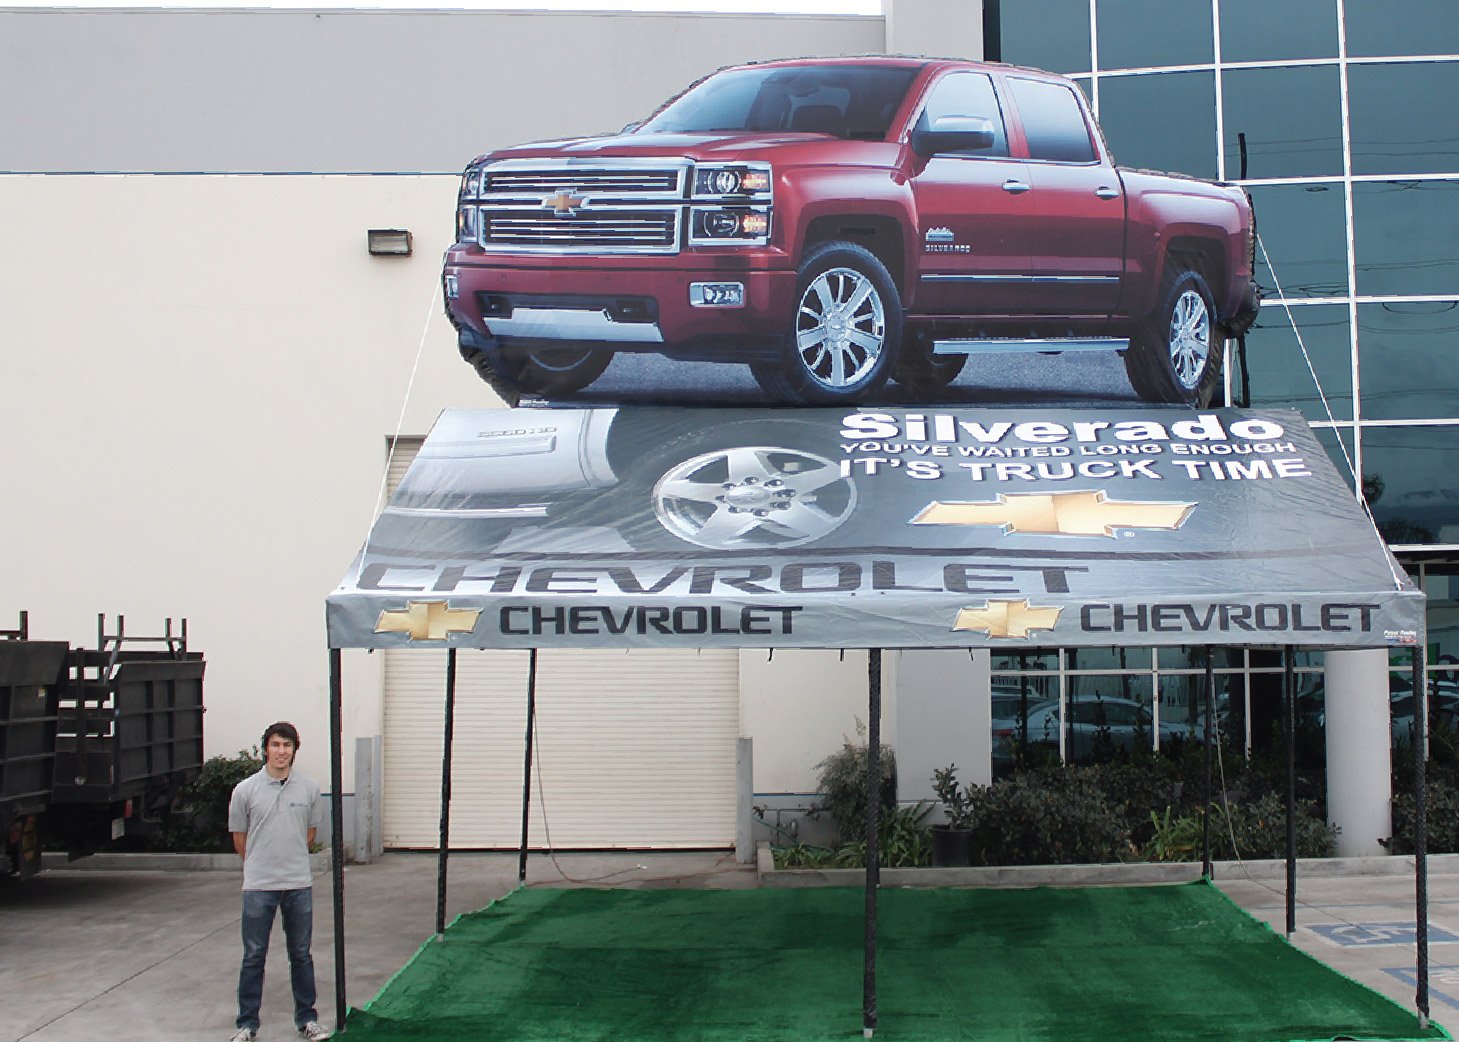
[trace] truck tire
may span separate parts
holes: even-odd
[[[495,348],[501,369],[524,392],[551,397],[572,394],[589,386],[605,371],[614,356],[611,350],[586,345],[566,344],[529,348],[513,347]]]
[[[460,340],[461,354],[490,386],[510,404],[514,403],[503,390],[511,389],[514,399],[526,394],[551,397],[571,394],[590,386],[605,370],[614,356],[611,350],[575,343],[528,348],[500,346],[499,342],[488,338],[483,346],[470,342],[463,336]]]
[[[855,401],[882,388],[896,367],[901,346],[902,306],[896,285],[880,260],[864,247],[844,241],[830,241],[813,246],[799,267],[796,294],[797,307],[778,360],[753,363],[750,370],[770,398],[798,403],[840,404]]]
[[[932,338],[924,334],[904,336],[902,355],[893,378],[907,393],[920,398],[938,395],[953,383],[963,371],[969,355],[950,355],[936,356],[932,354]]]
[[[1126,370],[1134,390],[1145,401],[1160,403],[1176,403],[1205,407],[1210,402],[1221,377],[1225,340],[1219,329],[1211,291],[1201,274],[1172,262],[1163,281],[1157,308],[1136,330],[1125,356]]]

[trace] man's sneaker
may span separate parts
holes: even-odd
[[[244,1027],[238,1029],[235,1034],[231,1036],[229,1042],[253,1042],[257,1037],[257,1032],[251,1028]]]
[[[331,1032],[324,1028],[317,1021],[311,1021],[298,1028],[299,1036],[312,1042],[321,1042],[331,1037]]]

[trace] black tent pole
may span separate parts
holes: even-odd
[[[450,815],[457,653],[455,648],[447,649],[441,781],[436,919],[436,937],[440,940],[445,929],[450,823]]]
[[[1414,723],[1413,736],[1415,809],[1413,828],[1413,838],[1415,865],[1416,940],[1416,1003],[1421,1027],[1427,1029],[1429,1017],[1429,973],[1426,815],[1427,691],[1424,681],[1424,648],[1417,644],[1412,651],[1412,690],[1414,694]]]
[[[868,682],[869,687],[866,834],[865,922],[864,974],[863,985],[863,1037],[872,1038],[877,1022],[876,987],[876,954],[877,890],[879,883],[879,852],[878,847],[881,789],[880,746],[881,693],[881,649],[869,649]]]
[[[336,1032],[344,1032],[346,1011],[344,905],[344,880],[342,766],[342,654],[339,648],[330,648],[331,816],[331,867],[332,873]]]
[[[1028,743],[1028,716],[1029,712],[1028,693],[1028,677],[1026,656],[1020,653],[1019,658],[1020,679],[1019,728],[1016,744],[1017,754],[1015,760],[1017,767],[1021,770],[1027,767],[1025,755]]]
[[[532,648],[529,652],[529,667],[527,693],[521,836],[519,858],[519,883],[525,881],[527,870],[529,826],[529,816],[535,713],[535,690],[537,674],[537,648]]]
[[[1213,879],[1213,870],[1210,828],[1210,818],[1213,797],[1212,768],[1214,736],[1214,690],[1215,684],[1213,650],[1208,644],[1205,648],[1205,663],[1204,783],[1202,826],[1203,875],[1206,880]]]
[[[1295,900],[1297,880],[1296,849],[1296,718],[1295,705],[1296,691],[1294,667],[1294,648],[1288,644],[1284,649],[1284,693],[1286,765],[1286,933],[1289,939],[1295,934]]]

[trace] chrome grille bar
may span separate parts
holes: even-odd
[[[622,174],[618,175],[605,172],[516,174],[488,173],[484,190],[485,194],[550,192],[559,189],[610,191],[637,193],[672,193],[678,190],[677,172],[667,171],[656,175]]]
[[[689,162],[626,159],[590,160],[574,159],[505,160],[486,166],[479,190],[479,243],[483,248],[506,251],[557,253],[674,253],[679,249]]]

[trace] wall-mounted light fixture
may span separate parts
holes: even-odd
[[[408,230],[398,229],[369,229],[367,233],[368,250],[371,255],[382,256],[408,256],[412,254],[411,234]]]

